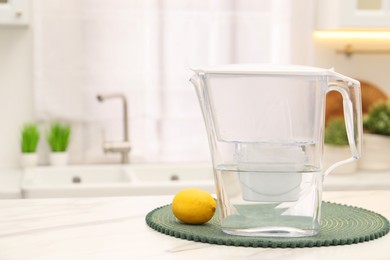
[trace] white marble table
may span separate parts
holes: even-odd
[[[170,203],[172,197],[113,197],[107,198],[16,200],[0,200],[0,260],[8,260],[27,259],[32,260],[83,259],[99,260],[142,259],[253,259],[297,259],[301,260],[310,259],[390,259],[390,235],[368,242],[353,245],[313,248],[280,249],[231,247],[206,244],[183,240],[164,235],[149,228],[145,223],[145,215],[154,208]],[[378,212],[390,219],[390,191],[378,191],[325,192],[323,196],[325,200],[363,207]]]

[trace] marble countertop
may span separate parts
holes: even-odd
[[[287,259],[291,260],[320,259],[390,259],[390,254],[388,248],[390,244],[390,235],[368,242],[351,245],[328,247],[283,249],[232,247],[206,244],[174,238],[157,232],[148,227],[145,222],[145,215],[153,209],[171,202],[172,196],[151,197],[144,197],[78,198],[61,199],[0,200],[0,260],[11,260],[26,259],[30,260],[77,259],[88,260],[113,259],[117,260],[126,259],[239,259]],[[377,191],[365,191],[323,192],[324,200],[358,206],[377,212],[390,219],[390,191]]]

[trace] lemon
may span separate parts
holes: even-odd
[[[213,216],[216,210],[216,203],[213,197],[207,192],[199,189],[194,188],[190,188],[181,191],[176,194],[173,200],[172,205],[172,210],[175,217],[185,223],[190,224],[201,224],[205,223],[210,220]]]

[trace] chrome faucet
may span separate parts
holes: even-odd
[[[103,144],[103,150],[106,154],[107,152],[120,153],[121,155],[121,161],[124,165],[125,164],[130,162],[129,157],[129,155],[131,148],[128,135],[128,119],[127,100],[124,94],[111,94],[107,95],[98,95],[97,98],[101,103],[107,99],[121,98],[120,99],[122,100],[123,104],[123,130],[124,134],[123,141],[119,142],[106,142],[106,140]]]

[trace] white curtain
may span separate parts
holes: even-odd
[[[100,104],[96,98],[96,94],[123,93],[127,96],[129,104],[129,133],[132,145],[131,159],[138,162],[195,161],[209,160],[208,144],[199,106],[193,89],[188,80],[192,74],[190,68],[194,66],[227,63],[293,63],[310,64],[311,32],[312,27],[311,16],[313,5],[310,0],[185,0],[33,0],[34,80],[37,116],[41,121],[60,120],[70,121],[74,127],[71,149],[71,162],[112,162],[118,160],[118,155],[103,154],[101,147],[104,140],[121,140],[123,135],[121,101],[115,99]],[[301,15],[303,4],[308,8]]]

